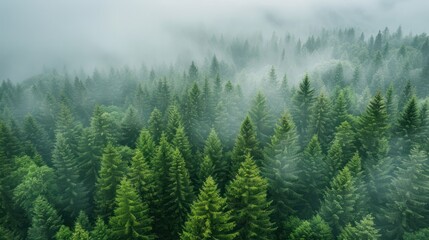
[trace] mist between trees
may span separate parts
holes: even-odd
[[[4,80],[0,87],[0,238],[9,239],[429,239],[429,100],[429,39],[426,33],[404,35],[400,27],[392,31],[386,27],[372,35],[351,28],[315,31],[305,38],[290,34],[251,34],[246,37],[218,34],[199,36],[207,46],[194,61],[183,58],[175,64],[157,64],[138,67],[116,66],[92,70],[48,69],[23,81]]]

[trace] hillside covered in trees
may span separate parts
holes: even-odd
[[[429,38],[426,33],[405,35],[400,27],[394,30],[386,28],[372,34],[364,34],[353,28],[317,31],[305,38],[276,32],[269,36],[256,34],[245,37],[231,37],[220,35],[202,35],[200,40],[204,57],[193,61],[133,68],[116,66],[91,72],[62,69],[48,69],[23,81],[2,80],[0,88],[0,239],[98,239],[342,239],[429,239]]]

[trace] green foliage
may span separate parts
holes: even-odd
[[[52,160],[56,173],[55,180],[59,187],[58,189],[59,197],[57,201],[61,209],[61,212],[65,213],[68,218],[66,218],[66,223],[77,217],[80,210],[85,210],[88,205],[87,192],[79,177],[76,158],[73,154],[69,145],[68,145],[64,136],[59,133],[57,135],[57,140],[53,154]]]
[[[396,130],[394,135],[395,139],[394,146],[391,151],[395,153],[395,155],[404,154],[406,155],[410,153],[412,147],[418,143],[420,131],[421,131],[420,124],[419,112],[417,104],[415,97],[412,97],[409,101],[405,106],[398,119],[397,125],[395,130]]]
[[[149,122],[149,131],[155,143],[159,143],[163,130],[162,117],[162,113],[156,108],[155,108],[150,115]]]
[[[353,220],[356,202],[356,188],[353,183],[353,178],[347,166],[342,170],[341,170],[333,180],[329,189],[325,192],[324,196],[324,200],[321,206],[320,213],[321,217],[329,224],[332,229],[334,236],[338,236],[342,228],[344,228],[347,224]]]
[[[212,177],[208,177],[205,181],[196,200],[194,202],[191,207],[191,211],[184,226],[183,232],[180,236],[181,240],[191,239],[194,240],[216,239],[223,240],[233,239],[238,235],[233,230],[236,224],[232,221],[231,212],[226,210],[226,200],[222,198],[215,182]]]
[[[429,217],[429,211],[427,207],[427,203],[429,200],[429,187],[427,183],[429,182],[429,175],[427,159],[425,152],[413,148],[409,157],[403,157],[402,162],[395,173],[395,176],[390,186],[390,190],[387,205],[385,210],[383,216],[388,224],[385,229],[386,230],[385,235],[392,239],[400,239],[405,232],[411,232],[423,227],[427,226]]]
[[[137,149],[131,161],[131,165],[128,172],[128,178],[135,188],[140,197],[142,201],[148,203],[149,207],[153,208],[154,206],[156,188],[154,174],[147,161],[143,156],[143,155],[139,149]]]
[[[120,144],[134,148],[136,144],[136,140],[138,139],[140,130],[142,125],[138,116],[137,113],[136,109],[134,107],[130,106],[127,110],[120,124]]]
[[[274,224],[270,220],[270,215],[272,211],[270,209],[270,201],[267,200],[267,191],[268,181],[261,177],[260,172],[256,164],[250,155],[248,153],[245,160],[241,165],[236,176],[227,187],[226,195],[228,207],[231,211],[232,218],[236,224],[234,231],[238,231],[238,239],[271,239],[273,231],[275,230]]]
[[[302,159],[299,164],[299,169],[301,170],[299,178],[302,179],[302,183],[305,188],[303,192],[303,198],[308,202],[310,206],[310,210],[309,215],[319,209],[320,205],[320,200],[323,195],[323,189],[327,186],[329,181],[328,174],[328,167],[326,164],[317,136],[315,135],[310,141],[303,153]]]
[[[277,235],[284,235],[283,222],[287,220],[288,216],[293,214],[304,204],[300,190],[300,183],[298,182],[299,176],[299,170],[297,164],[300,160],[299,150],[297,136],[294,124],[293,122],[287,114],[283,114],[276,126],[275,133],[271,139],[271,144],[265,149],[265,159],[263,167],[263,175],[268,179],[268,194],[272,200],[272,205],[273,211],[272,218],[278,225]]]
[[[302,223],[291,233],[290,238],[292,240],[311,239],[314,240],[333,240],[334,238],[332,234],[331,230],[328,224],[318,215],[317,215],[312,218],[313,219],[302,221]]]
[[[236,139],[232,154],[231,172],[231,176],[234,176],[237,172],[241,164],[245,160],[247,155],[250,154],[255,161],[260,164],[263,158],[262,152],[260,148],[260,144],[257,139],[254,125],[249,116],[248,115],[242,123],[239,134]]]
[[[90,236],[88,231],[83,228],[80,224],[76,224],[75,228],[73,232],[70,240],[90,240]]]
[[[388,118],[385,105],[384,100],[380,92],[378,92],[371,100],[365,112],[361,116],[359,120],[359,130],[357,134],[360,155],[361,155],[365,165],[371,166],[375,164],[386,154],[387,150],[387,138],[388,134],[387,132],[389,128],[388,122]]]
[[[110,144],[105,147],[101,162],[101,166],[98,179],[97,178],[95,200],[97,208],[98,215],[102,217],[107,219],[112,214],[114,206],[117,187],[125,174],[124,164],[118,151]]]
[[[318,139],[323,150],[326,151],[330,142],[332,139],[332,131],[333,125],[331,120],[332,116],[331,110],[331,106],[327,97],[322,93],[321,93],[317,99],[312,110],[311,129],[311,134],[316,135]]]
[[[90,233],[90,237],[93,239],[102,240],[108,240],[110,235],[110,230],[103,220],[101,218],[97,218],[95,225],[93,229]]]
[[[47,240],[53,239],[58,230],[59,230],[62,223],[62,219],[54,208],[50,204],[46,199],[42,197],[38,197],[35,201],[33,206],[31,222],[31,226],[28,230],[28,239],[35,240],[44,240],[49,239]]]
[[[415,232],[406,232],[404,235],[404,240],[425,240],[429,238],[429,228],[424,228]]]
[[[142,129],[140,133],[139,137],[137,140],[136,148],[141,152],[143,157],[150,163],[151,163],[156,151],[156,145],[154,142],[150,132],[146,129]]]
[[[193,199],[193,191],[191,183],[188,172],[186,168],[185,162],[178,148],[176,148],[172,154],[172,159],[171,166],[168,173],[169,178],[167,191],[168,195],[163,206],[164,212],[168,217],[168,221],[163,223],[167,226],[167,232],[163,234],[165,234],[171,238],[176,238],[181,228],[185,221],[191,204]]]
[[[272,119],[269,108],[268,109],[266,98],[262,92],[258,92],[255,98],[253,99],[251,108],[250,109],[249,115],[255,127],[256,135],[259,141],[263,146],[267,144],[270,136],[272,135]]]
[[[58,240],[70,240],[72,237],[73,233],[70,229],[70,228],[64,225],[63,225],[59,228],[58,232],[55,235],[55,239]]]
[[[110,224],[112,238],[117,239],[154,239],[154,235],[152,233],[152,220],[149,215],[149,211],[147,203],[142,201],[139,197],[136,191],[129,180],[123,178],[118,186],[117,193],[115,200],[115,204],[114,215],[110,219],[109,226]]]
[[[355,226],[350,225],[352,224],[347,224],[347,225],[342,231],[339,237],[340,240],[349,240],[360,239],[375,240],[380,239],[380,236],[379,231],[375,226],[374,222],[374,218],[370,215],[366,215],[361,221],[357,222],[355,222]]]
[[[314,94],[315,94],[314,90],[311,86],[310,81],[308,75],[305,75],[303,81],[299,85],[299,90],[295,93],[294,98],[294,112],[293,117],[297,127],[297,131],[300,137],[300,144],[303,145],[308,141],[311,136],[309,127],[310,123],[309,119],[311,119],[312,114],[311,114],[315,98]]]
[[[205,143],[204,150],[204,155],[209,158],[212,163],[213,167],[213,171],[211,175],[217,182],[221,190],[225,187],[226,183],[229,178],[228,171],[228,163],[223,153],[223,147],[215,129],[212,129]],[[199,178],[203,181],[206,179]]]

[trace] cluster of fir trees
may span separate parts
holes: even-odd
[[[107,77],[97,71],[85,81],[76,78],[72,84],[66,75],[55,73],[45,74],[21,84],[6,81],[1,85],[0,170],[0,235],[6,239],[292,239],[427,239],[429,212],[428,200],[429,194],[429,152],[428,103],[414,86],[421,84],[419,75],[410,75],[407,82],[397,77],[387,86],[375,81],[372,97],[359,99],[360,86],[367,80],[355,70],[351,78],[347,77],[341,63],[313,79],[306,75],[297,87],[289,86],[286,75],[279,84],[276,70],[272,66],[263,85],[249,99],[242,93],[241,85],[222,80],[221,65],[214,56],[204,81],[195,63],[191,64],[188,73],[172,82],[163,77],[157,81],[152,70],[144,84],[138,85],[135,73],[128,69],[121,72],[112,70]],[[338,32],[338,41],[366,45],[377,58],[380,42],[390,39],[407,45],[407,38],[378,34],[373,43],[351,38],[352,30]],[[311,39],[301,49],[316,51],[324,45],[319,40]],[[416,36],[423,52],[428,41]],[[411,53],[402,47],[390,51]],[[316,90],[322,84],[331,90]]]

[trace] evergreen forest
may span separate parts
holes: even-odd
[[[405,34],[400,27],[368,33],[352,28],[318,30],[306,37],[280,32],[267,35],[255,33],[247,36],[203,35],[199,37],[202,57],[173,64],[130,66],[109,66],[88,71],[83,70],[47,68],[22,81],[3,79],[0,85],[0,239],[60,240],[157,239],[175,240],[314,239],[324,240],[429,239],[429,36],[425,33]]]

